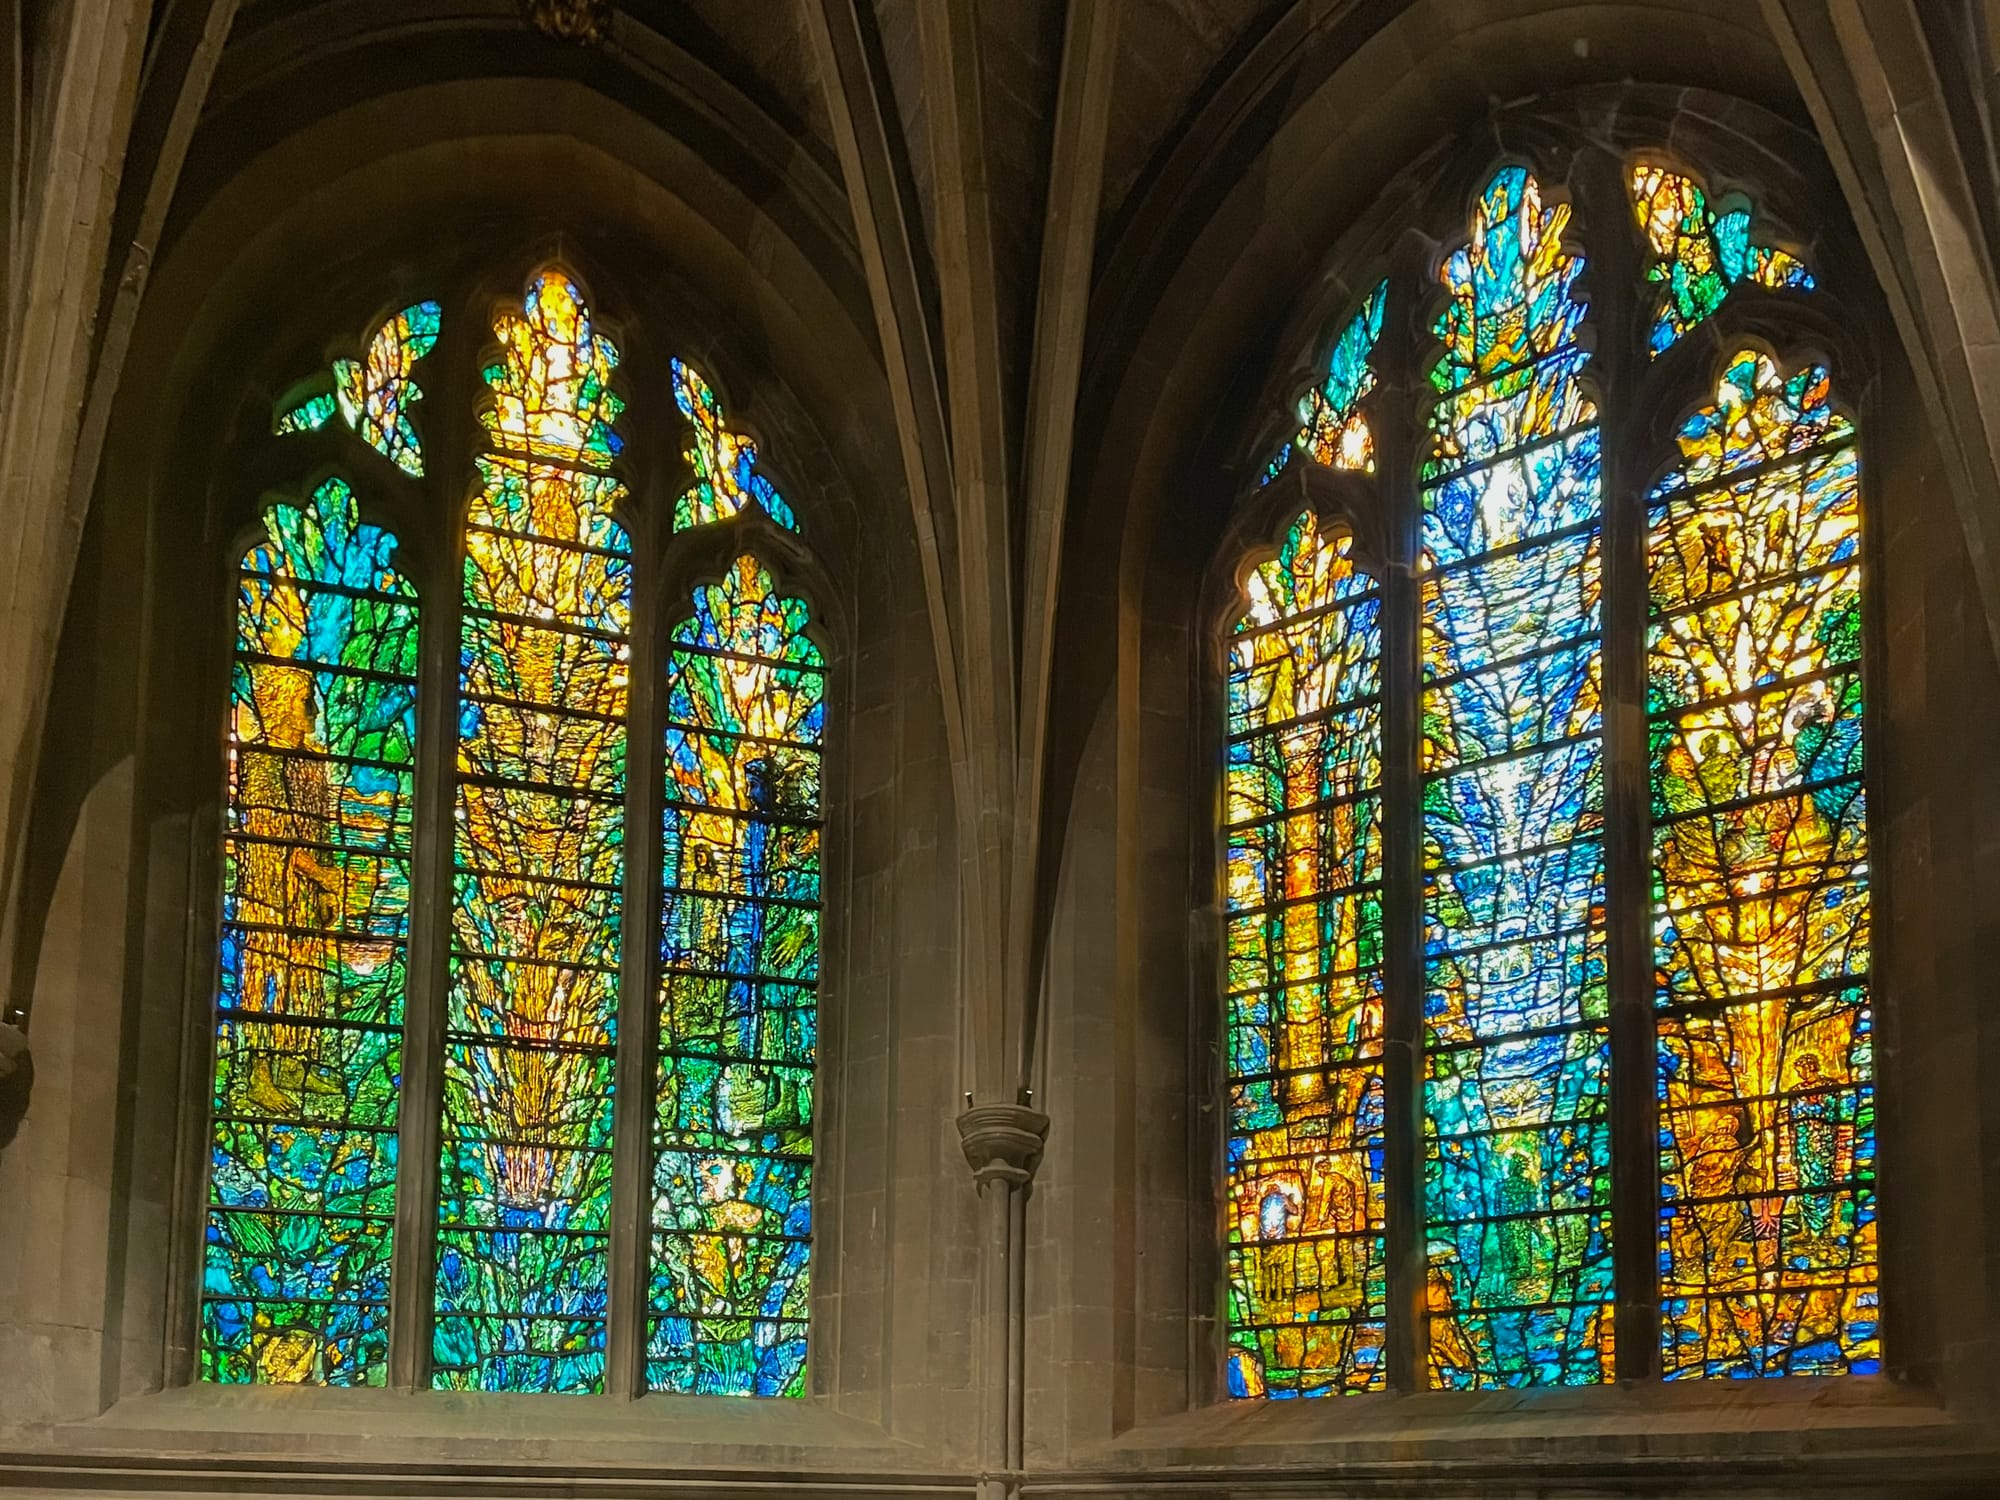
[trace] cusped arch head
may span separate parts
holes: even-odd
[[[1299,386],[1300,350],[1311,347],[1381,260],[1410,261],[1410,239],[1444,255],[1463,239],[1468,207],[1501,159],[1532,165],[1546,194],[1563,191],[1580,148],[1620,150],[1669,137],[1706,156],[1743,158],[1776,180],[1764,196],[1775,218],[1801,223],[1838,192],[1796,105],[1783,59],[1755,16],[1730,7],[1629,4],[1591,10],[1587,31],[1565,5],[1530,1],[1479,9],[1419,1],[1393,14],[1283,12],[1260,41],[1191,108],[1188,127],[1112,226],[1099,283],[1111,291],[1095,308],[1082,429],[1100,436],[1078,467],[1083,480],[1070,534],[1087,548],[1115,543],[1131,556],[1125,576],[1145,577],[1155,547],[1196,566],[1215,536],[1216,495],[1234,492],[1238,462],[1273,433],[1271,413]],[[1577,245],[1625,226],[1579,226]]]
[[[421,84],[405,69],[366,71],[364,89],[307,87],[340,73],[341,47],[328,43],[287,73],[267,58],[218,80],[218,101],[197,137],[138,321],[108,430],[102,493],[118,506],[171,476],[182,508],[192,483],[228,462],[221,451],[232,435],[269,432],[270,406],[308,371],[335,357],[356,358],[372,316],[487,279],[498,294],[515,290],[528,265],[550,260],[573,269],[621,323],[630,400],[662,406],[659,431],[675,426],[666,363],[680,344],[723,345],[757,374],[760,413],[801,493],[824,516],[818,542],[844,555],[857,528],[856,497],[891,508],[904,504],[892,445],[862,441],[893,424],[864,283],[851,243],[830,207],[835,181],[809,154],[784,160],[767,130],[720,141],[688,91],[728,85],[695,69],[677,85],[566,77],[537,61],[514,77],[470,76],[455,62]],[[465,408],[463,394],[445,399],[443,370],[421,373],[426,399],[415,415],[428,440]],[[446,341],[452,320],[486,310],[446,307]],[[656,445],[676,464],[677,437]],[[740,114],[752,106],[731,95],[725,106]]]
[[[1649,443],[1648,457],[1657,460],[1639,467],[1646,495],[1657,496],[1670,488],[1697,488],[1728,481],[1729,476],[1795,460],[1811,450],[1854,442],[1861,430],[1858,407],[1843,388],[1839,361],[1805,340],[1781,342],[1746,334],[1727,353],[1706,351],[1703,363],[1690,369],[1705,373],[1702,381],[1683,392],[1681,402],[1662,411],[1671,413],[1664,442]],[[1785,450],[1774,454],[1759,449],[1756,457],[1730,444],[1737,428],[1747,422],[1753,425],[1753,440],[1767,436],[1775,424],[1787,427]],[[1714,455],[1704,453],[1702,439],[1712,431],[1719,440]]]
[[[1296,459],[1274,479],[1244,496],[1215,550],[1214,562],[1204,580],[1198,616],[1203,636],[1226,654],[1228,639],[1251,605],[1253,581],[1264,566],[1281,556],[1296,530],[1308,520],[1318,541],[1335,547],[1347,564],[1378,587],[1388,575],[1388,518],[1379,488],[1369,477],[1324,466],[1305,459]]]
[[[725,520],[677,533],[668,545],[661,580],[662,641],[670,643],[697,612],[697,592],[724,585],[746,559],[768,579],[771,595],[800,602],[806,613],[800,633],[819,652],[822,666],[832,675],[848,663],[852,653],[852,611],[822,561],[807,543],[753,506]]]

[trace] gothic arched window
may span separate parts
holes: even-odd
[[[1345,314],[1295,437],[1269,464],[1246,521],[1267,539],[1239,569],[1237,621],[1227,635],[1222,871],[1226,925],[1228,1389],[1238,1397],[1876,1371],[1880,1367],[1862,691],[1862,576],[1857,436],[1804,320],[1817,286],[1802,257],[1753,241],[1748,208],[1717,209],[1695,177],[1643,154],[1557,198],[1520,163],[1490,173],[1472,203],[1469,231],[1424,266],[1399,265]],[[1586,281],[1585,234],[1607,251]]]
[[[291,391],[272,427],[320,479],[259,506],[238,573],[198,1368],[205,1380],[576,1392],[612,1389],[797,1396],[806,1390],[826,664],[805,604],[783,580],[801,561],[797,519],[701,372],[673,357],[639,390],[572,275],[550,266],[490,317],[479,297],[417,303],[383,321],[364,354]],[[685,475],[639,472],[625,457],[626,410],[678,433]],[[470,431],[430,432],[412,410],[427,395],[426,415],[460,412]]]

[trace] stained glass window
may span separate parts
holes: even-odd
[[[751,505],[759,507],[777,524],[793,531],[799,528],[792,510],[758,468],[756,447],[750,439],[729,429],[717,396],[702,374],[679,358],[670,362],[676,404],[692,425],[694,435],[685,453],[696,479],[676,503],[674,523],[676,531],[732,517]]]
[[[1383,1183],[1380,597],[1374,581],[1354,566],[1351,539],[1324,536],[1310,511],[1294,522],[1278,555],[1248,579],[1248,608],[1230,637],[1225,785],[1228,1039],[1231,1081],[1227,1144],[1228,1212],[1229,1386],[1235,1396],[1290,1396],[1381,1389],[1386,1288]]]
[[[657,560],[634,556],[618,350],[569,273],[548,266],[494,317],[472,450],[461,475],[426,474],[414,372],[439,342],[441,302],[416,302],[376,327],[360,359],[340,359],[277,405],[274,434],[326,433],[312,453],[388,458],[420,487],[380,472],[399,511],[458,504],[458,525],[421,556],[456,597],[457,678],[430,686],[447,705],[425,740],[450,760],[417,774],[418,615],[410,562],[338,477],[262,515],[265,536],[240,563],[215,1031],[215,1082],[199,1348],[202,1379],[364,1385],[408,1378],[447,1391],[806,1394],[820,961],[820,825],[827,668],[807,607],[750,554],[678,598],[656,598],[657,655],[633,640],[635,589],[681,569],[735,527],[749,549],[764,519],[795,532],[800,522],[700,371],[676,359],[652,417],[677,433],[695,480],[648,528],[667,549]],[[640,752],[629,745],[634,645],[641,649]],[[423,1171],[398,1178],[399,1142],[422,1141]],[[663,825],[628,847],[628,802]],[[391,1251],[398,1260],[396,1329],[419,1332],[391,1348]],[[662,899],[628,935],[628,916],[644,890]],[[654,995],[627,994],[631,974],[653,975]],[[639,1197],[614,1212],[614,1175]],[[404,1075],[406,1029],[423,1071]],[[419,781],[443,795],[412,806]]]
[[[279,411],[274,419],[273,430],[279,435],[318,430],[326,425],[339,410],[339,403],[330,390],[306,396]]]
[[[364,360],[334,360],[331,389],[307,395],[280,411],[273,426],[279,434],[320,429],[338,412],[349,427],[375,449],[414,477],[424,473],[421,443],[408,410],[423,394],[413,375],[414,365],[433,349],[440,329],[441,308],[434,300],[410,305],[385,321],[372,335]]]
[[[1646,274],[1666,288],[1649,340],[1655,356],[1716,312],[1734,286],[1745,281],[1768,288],[1810,290],[1816,285],[1806,266],[1787,252],[1751,242],[1749,210],[1745,207],[1718,214],[1694,179],[1643,161],[1631,170],[1631,186],[1636,212],[1653,258]]]
[[[721,581],[696,588],[692,616],[675,629],[667,669],[662,971],[652,1224],[648,1382],[652,1389],[734,1395],[800,1395],[805,1388],[820,902],[820,749],[825,727],[825,669],[801,600],[783,596],[759,562],[745,555]]]
[[[1597,414],[1582,385],[1584,307],[1575,290],[1585,262],[1564,244],[1568,208],[1545,202],[1532,175],[1512,167],[1494,176],[1479,201],[1470,238],[1442,267],[1450,301],[1437,329],[1446,351],[1431,373],[1437,402],[1422,480],[1423,749],[1427,1214],[1431,1378],[1444,1387],[1595,1383],[1612,1375],[1599,603],[1600,473]]]
[[[200,1355],[202,1377],[219,1381],[368,1385],[384,1383],[408,934],[418,623],[416,590],[395,566],[396,538],[360,520],[355,494],[338,478],[323,482],[304,505],[276,504],[263,517],[264,536],[240,561],[229,725],[221,941]]]
[[[1833,410],[1827,370],[1813,365],[1788,377],[1766,356],[1747,350],[1733,359],[1708,405],[1680,430],[1680,460],[1653,493],[1649,550],[1653,617],[1649,654],[1662,1190],[1660,1237],[1663,1372],[1670,1377],[1818,1374],[1879,1369],[1868,853],[1863,776],[1858,468],[1852,424]]]
[[[496,321],[501,354],[484,374],[493,394],[465,538],[455,822],[455,885],[445,1067],[443,1174],[438,1230],[433,1381],[443,1388],[593,1392],[603,1385],[611,1176],[612,1090],[621,930],[631,573],[628,537],[614,515],[625,489],[605,468],[621,446],[611,427],[623,405],[608,387],[618,352],[597,330],[576,283],[552,270],[533,281],[522,308]]]
[[[1249,577],[1250,609],[1230,631],[1224,783],[1227,1388],[1237,1397],[1607,1383],[1615,1378],[1755,1377],[1880,1371],[1869,858],[1864,787],[1859,463],[1854,425],[1834,407],[1827,369],[1745,349],[1700,389],[1665,389],[1640,371],[1745,285],[1804,294],[1817,285],[1800,259],[1752,239],[1747,206],[1718,211],[1694,177],[1651,163],[1572,177],[1596,232],[1633,236],[1644,283],[1590,305],[1571,206],[1519,164],[1496,169],[1475,200],[1468,239],[1443,258],[1437,355],[1404,349],[1382,366],[1427,371],[1415,391],[1377,392],[1386,280],[1333,338],[1326,382],[1300,405],[1304,427],[1256,478],[1305,462],[1373,477],[1322,491],[1349,518],[1304,516]],[[1694,411],[1657,485],[1606,494],[1599,403],[1640,434],[1659,405]],[[1390,474],[1361,403],[1430,411],[1409,474]],[[1388,549],[1381,589],[1320,532],[1358,526]],[[1619,454],[1624,475],[1661,473],[1664,454]],[[1412,1083],[1392,1064],[1408,1046],[1420,1060]]]

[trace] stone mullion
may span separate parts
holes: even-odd
[[[390,1384],[399,1389],[425,1389],[431,1380],[445,1024],[449,1004],[451,929],[454,893],[455,777],[465,513],[472,476],[481,333],[467,303],[448,304],[433,353],[417,369],[426,396],[418,419],[425,446],[425,520],[415,795],[416,820],[411,887],[409,953],[398,1130],[398,1175],[391,1291]]]
[[[1369,413],[1376,446],[1378,492],[1386,515],[1382,624],[1382,735],[1384,983],[1385,1201],[1388,1384],[1396,1391],[1426,1390],[1428,1346],[1425,1312],[1422,1073],[1424,972],[1422,842],[1420,593],[1415,576],[1420,524],[1420,384],[1416,376],[1422,325],[1411,289],[1425,284],[1411,273],[1391,276],[1391,308],[1376,361],[1382,388]]]
[[[1608,997],[1616,1373],[1620,1380],[1650,1379],[1658,1370],[1659,1314],[1656,1231],[1658,1165],[1646,670],[1648,603],[1643,428],[1629,401],[1648,365],[1642,259],[1636,223],[1619,160],[1593,154],[1580,164],[1577,207],[1590,269],[1587,284],[1596,343],[1588,374],[1599,407],[1602,466],[1601,638]]]
[[[664,760],[660,700],[666,662],[664,577],[669,574],[655,530],[667,510],[654,504],[631,523],[635,564],[629,640],[623,906],[615,1086],[606,1389],[613,1396],[635,1397],[646,1391],[645,1357],[648,1340],[652,1153],[657,1048]]]

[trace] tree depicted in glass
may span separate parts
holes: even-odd
[[[612,1089],[622,922],[631,567],[626,532],[613,516],[625,489],[607,470],[621,446],[612,429],[623,403],[608,387],[618,353],[595,328],[578,285],[553,269],[534,279],[521,309],[499,317],[477,491],[466,519],[454,826],[454,891],[446,1030],[441,1198],[437,1230],[434,1383],[443,1388],[589,1392],[603,1388],[612,1166]]]
[[[1869,875],[1863,775],[1860,512],[1854,426],[1833,409],[1827,370],[1813,365],[1786,376],[1768,356],[1746,349],[1729,362],[1710,403],[1680,429],[1680,458],[1653,492],[1649,549],[1652,615],[1649,666],[1662,1203],[1659,1224],[1663,1371],[1668,1377],[1824,1374],[1879,1369],[1872,1014],[1869,1002]]]
[[[1469,242],[1446,258],[1441,275],[1451,298],[1436,330],[1445,352],[1430,374],[1436,397],[1421,485],[1422,730],[1425,970],[1424,1152],[1431,1381],[1444,1388],[1593,1383],[1611,1378],[1612,1299],[1599,640],[1600,471],[1597,414],[1582,385],[1584,307],[1574,293],[1585,262],[1564,244],[1568,207],[1546,202],[1528,171],[1510,166],[1493,177],[1477,202]]]
[[[1280,449],[1267,466],[1263,479],[1268,483],[1301,452],[1324,466],[1368,473],[1375,472],[1374,437],[1361,403],[1377,386],[1377,375],[1370,358],[1382,330],[1389,285],[1385,278],[1368,293],[1357,313],[1343,326],[1330,351],[1324,380],[1301,399],[1297,413],[1302,424],[1291,443]]]
[[[1246,583],[1247,609],[1230,634],[1224,799],[1227,1029],[1230,1080],[1227,1135],[1229,1388],[1236,1396],[1298,1396],[1382,1388],[1385,1285],[1383,1174],[1380,595],[1374,581],[1354,566],[1351,538],[1329,538],[1309,511],[1293,523],[1277,556],[1254,569]]]
[[[199,1358],[205,1380],[367,1386],[385,1381],[408,932],[418,627],[416,590],[394,565],[395,537],[363,521],[349,485],[331,477],[303,505],[275,504],[263,514],[264,537],[240,559],[229,725],[221,932]]]
[[[749,507],[758,507],[778,526],[797,531],[799,525],[790,507],[759,467],[755,443],[727,426],[719,398],[701,373],[678,357],[670,365],[676,405],[693,426],[693,439],[684,452],[695,480],[676,502],[674,525],[676,531],[731,518]]]
[[[335,477],[262,515],[263,539],[239,563],[199,1368],[204,1379],[382,1384],[390,1374],[391,1253],[423,1269],[397,1278],[422,1349],[395,1352],[436,1389],[583,1393],[642,1388],[704,1394],[801,1396],[806,1390],[820,926],[820,759],[826,729],[826,669],[803,603],[740,554],[691,597],[660,600],[662,659],[649,663],[639,782],[630,781],[634,561],[613,381],[619,351],[597,326],[581,286],[553,266],[498,312],[479,439],[462,475],[427,475],[416,372],[438,344],[441,303],[415,302],[373,328],[362,358],[337,360],[289,389],[272,414],[272,437],[345,432],[396,503],[416,506],[471,480],[448,556],[433,563],[458,575],[456,690],[425,754],[447,755],[437,806],[413,806],[419,659],[416,589]],[[679,444],[691,474],[654,526],[667,572],[703,553],[721,529],[795,557],[800,522],[721,400],[692,364],[668,361],[661,410],[688,422]],[[437,1092],[434,1119],[405,1119],[404,1033],[441,1042],[434,1071],[411,1096]],[[425,1140],[437,1129],[437,1190],[397,1181],[398,1136]],[[660,836],[627,845],[628,803],[664,795]],[[661,892],[639,954],[627,950],[628,893]],[[627,975],[661,960],[657,991],[625,994]],[[620,1056],[641,1075],[657,1062],[652,1087],[615,1089]],[[636,1196],[614,1215],[614,1175]]]
[[[662,960],[647,1373],[652,1389],[735,1395],[801,1395],[805,1389],[820,899],[820,749],[825,730],[825,667],[801,600],[782,596],[757,560],[743,555],[720,581],[696,587],[692,615],[674,630],[667,665]]]

